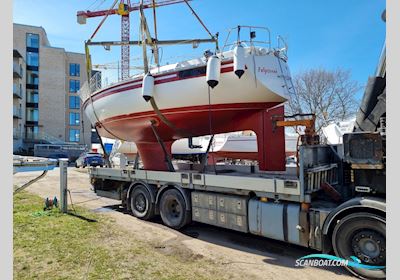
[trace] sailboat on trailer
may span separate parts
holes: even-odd
[[[161,41],[151,37],[143,10],[144,4],[142,0],[139,7],[141,31],[140,40],[130,42],[142,46],[144,72],[112,85],[97,89],[95,76],[80,90],[83,101],[83,109],[101,136],[126,141],[135,142],[145,169],[158,170],[169,170],[174,169],[170,163],[172,143],[178,139],[217,134],[243,130],[253,130],[257,136],[259,170],[285,170],[285,151],[284,128],[272,126],[271,118],[283,118],[283,104],[287,99],[288,95],[294,88],[287,63],[286,48],[272,48],[268,29],[250,26],[239,26],[233,29],[237,32],[237,39],[231,44],[227,43],[232,32],[230,31],[224,46],[220,50],[217,35],[210,34],[210,39],[174,40]],[[208,51],[201,57],[168,65],[160,66],[157,54],[159,45],[171,45],[181,43],[199,44],[205,42],[215,42],[215,52]],[[147,55],[148,45],[152,50],[156,64],[153,68],[149,66]],[[256,41],[256,31],[268,33],[268,41]],[[105,42],[86,42],[87,58],[89,45],[104,45]],[[248,30],[249,40],[240,40],[240,34]],[[113,42],[118,45],[123,42]],[[153,8],[157,6],[146,5]]]

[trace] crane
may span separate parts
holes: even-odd
[[[130,56],[130,21],[129,16],[130,12],[135,11],[142,9],[153,8],[153,12],[155,17],[155,8],[157,7],[169,5],[189,1],[187,0],[169,0],[157,1],[153,0],[143,1],[143,3],[131,4],[129,0],[115,0],[113,4],[110,9],[94,11],[89,11],[89,10],[77,12],[77,20],[79,24],[86,24],[86,19],[96,17],[103,17],[103,19],[100,23],[93,34],[90,39],[91,40],[109,15],[117,15],[121,16],[121,79],[124,80],[129,77],[130,62],[129,64]],[[155,35],[157,38],[156,29],[156,24],[155,27]],[[118,7],[115,6],[119,1]]]

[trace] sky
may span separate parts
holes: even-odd
[[[282,36],[288,44],[288,63],[293,76],[308,69],[321,67],[330,70],[341,68],[351,71],[353,79],[361,85],[365,85],[369,76],[374,75],[386,34],[386,25],[381,19],[381,14],[385,8],[385,0],[281,0],[277,1],[265,0],[192,0],[191,5],[212,33],[219,32],[220,46],[224,43],[229,28],[240,25],[264,26],[270,28],[272,45],[276,47],[276,39],[278,35]],[[41,26],[45,29],[52,46],[65,48],[67,51],[84,52],[84,41],[90,37],[102,18],[89,18],[86,25],[79,25],[76,20],[76,12],[80,10],[108,9],[113,0],[80,0],[52,1],[37,0],[33,1],[23,0],[14,0],[13,15],[15,23]],[[184,3],[157,8],[158,39],[207,38],[208,35]],[[180,47],[163,47],[161,64],[178,62],[178,61],[199,56],[207,49],[214,49],[213,45],[205,44],[193,50],[191,45]],[[113,15],[109,17],[92,41],[120,40],[120,16]],[[100,47],[91,47],[93,64],[115,63],[120,57],[120,48],[114,47],[109,52]],[[131,18],[131,40],[137,39],[139,18],[137,13],[132,13]],[[141,53],[141,48],[131,48],[131,59],[137,59]],[[151,31],[152,9],[146,12]],[[108,70],[107,75],[112,75],[117,70]],[[265,35],[259,32],[256,38],[261,38]],[[361,98],[363,92],[361,90],[356,97]]]

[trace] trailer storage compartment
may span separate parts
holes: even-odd
[[[204,223],[218,226],[243,232],[248,232],[247,219],[247,202],[245,197],[230,195],[226,195],[207,192],[192,192],[192,220]]]

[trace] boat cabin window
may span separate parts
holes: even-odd
[[[179,77],[182,79],[188,78],[205,75],[206,73],[206,66],[192,69],[184,70],[179,72]]]

